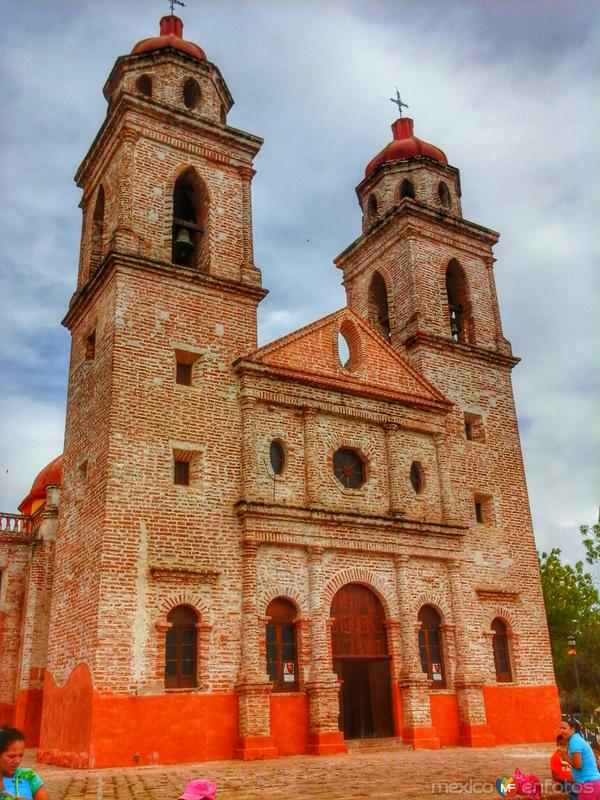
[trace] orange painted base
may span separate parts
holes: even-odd
[[[437,731],[434,727],[428,728],[412,727],[403,729],[402,734],[403,743],[416,749],[440,749],[440,740],[438,736]]]
[[[274,693],[270,695],[271,733],[280,756],[306,754],[308,749],[308,732],[309,720],[308,699],[305,693],[281,694]]]
[[[9,727],[13,725],[15,708],[13,704],[0,703],[0,726],[5,727]]]
[[[25,734],[25,739],[28,747],[37,747],[39,743],[41,719],[42,710],[43,692],[42,688],[33,688],[20,691],[18,696],[14,714],[14,726],[20,730]]]
[[[493,747],[496,742],[489,725],[471,725],[461,724],[459,734],[459,745],[466,747]]]
[[[273,737],[259,736],[255,737],[244,737],[239,739],[238,745],[235,750],[235,758],[247,761],[275,758],[279,755],[277,747],[275,746]]]
[[[338,732],[313,732],[309,733],[308,753],[312,755],[333,755],[347,752],[347,748],[342,731]]]
[[[457,698],[455,694],[432,694],[430,697],[430,703],[432,727],[435,728],[441,747],[451,747],[458,746],[459,742],[459,719]]]
[[[500,685],[484,687],[484,699],[488,723],[497,744],[548,742],[556,737],[561,719],[557,687],[553,684],[542,686],[516,686]]]
[[[42,722],[38,759],[43,762],[72,767],[97,767],[181,763],[210,760],[233,759],[237,743],[238,703],[236,694],[205,695],[194,693],[179,693],[139,696],[102,695],[94,691],[87,665],[81,664],[74,669],[65,686],[57,687],[50,674],[46,673]]]

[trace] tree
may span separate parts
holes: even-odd
[[[590,574],[584,571],[583,562],[579,561],[574,566],[562,562],[560,549],[554,548],[549,553],[543,552],[539,558],[540,570],[553,658],[557,682],[564,710],[573,711],[578,708],[573,659],[567,652],[567,637],[572,634],[577,640],[577,656],[584,708],[589,711],[600,704],[600,597]]]
[[[599,521],[592,525],[583,525],[579,527],[583,538],[583,543],[586,549],[586,560],[588,564],[593,564],[600,561],[600,517]]]

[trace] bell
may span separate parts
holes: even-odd
[[[451,334],[453,339],[457,340],[460,334],[461,330],[458,322],[457,317],[455,312],[453,312],[451,318]]]
[[[192,240],[188,229],[183,227],[178,229],[174,245],[174,249],[177,261],[185,262],[194,249],[194,244]]]

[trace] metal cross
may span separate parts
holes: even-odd
[[[171,12],[171,15],[175,14],[174,13],[174,6],[177,5],[184,7],[185,3],[180,0],[169,0]]]
[[[396,98],[390,98],[391,102],[395,103],[399,109],[399,117],[402,118],[402,108],[409,108],[409,106],[401,100],[401,97],[397,87],[396,88]]]

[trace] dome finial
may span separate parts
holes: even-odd
[[[409,109],[409,106],[401,100],[401,97],[397,85],[396,88],[396,98],[390,98],[390,101],[394,103],[398,106],[399,112],[399,118],[402,118],[402,107]],[[179,0],[174,0],[177,1]]]
[[[185,7],[185,3],[181,0],[169,0],[171,15],[172,17],[174,14],[174,9],[175,5],[179,5],[180,6]]]

